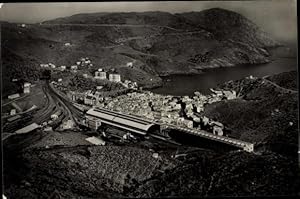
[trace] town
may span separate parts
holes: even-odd
[[[176,96],[155,94],[140,87],[136,83],[129,80],[123,80],[120,75],[113,69],[107,71],[103,68],[99,68],[92,74],[88,74],[86,69],[94,65],[88,57],[82,57],[71,66],[62,65],[58,67],[54,63],[40,64],[40,69],[51,71],[51,85],[69,101],[77,107],[84,107],[85,112],[91,108],[96,107],[136,116],[155,122],[162,124],[170,124],[197,130],[205,130],[215,135],[222,136],[228,136],[225,131],[225,125],[202,114],[204,109],[205,105],[224,100],[231,100],[237,98],[236,91],[220,91],[211,89],[211,95],[204,95],[197,91],[195,91],[193,96]],[[89,80],[95,82],[91,88],[87,90],[71,89],[70,84],[63,78],[56,78],[63,76],[64,72],[71,72],[72,76],[80,74],[83,82]],[[62,117],[62,109],[57,110],[52,114],[50,120],[39,124],[46,130],[51,129]],[[13,116],[17,113],[16,117],[10,118],[10,122],[20,119],[20,108],[14,103],[11,104],[17,108],[11,109],[9,113],[4,114]],[[60,127],[62,129],[70,129],[75,126],[71,119],[62,121]],[[26,82],[22,86],[24,95],[30,93],[30,88],[36,85]],[[108,90],[103,87],[108,84],[114,84],[118,85],[115,90],[113,89]],[[12,100],[21,96],[17,93],[7,97]],[[133,62],[124,63],[128,67],[133,67]],[[29,111],[37,107],[34,105]],[[16,78],[11,81],[18,81]]]

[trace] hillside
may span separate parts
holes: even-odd
[[[173,14],[162,12],[128,13],[104,13],[80,14],[44,22],[40,24],[29,24],[23,27],[16,24],[2,23],[2,38],[3,48],[21,59],[26,63],[33,60],[35,64],[52,62],[57,65],[72,65],[81,57],[88,57],[92,60],[94,69],[101,67],[107,69],[114,68],[126,79],[137,81],[139,85],[146,87],[152,87],[161,85],[161,76],[173,74],[190,74],[201,73],[203,69],[221,67],[229,67],[241,64],[250,64],[265,63],[270,61],[267,48],[279,45],[258,27],[240,14],[221,9],[210,9],[200,12]],[[4,57],[3,66],[12,70],[20,66]],[[126,63],[131,61],[135,63],[132,68],[126,67]],[[23,78],[29,80],[33,78],[24,74]],[[64,43],[71,43],[71,46],[65,46]]]
[[[5,193],[12,198],[26,198],[47,197],[51,194],[61,198],[161,198],[173,196],[182,198],[223,197],[238,197],[295,196],[299,196],[299,163],[297,158],[298,142],[298,102],[297,93],[284,92],[286,88],[296,90],[296,71],[271,76],[265,79],[252,79],[246,78],[221,84],[221,88],[238,90],[240,95],[239,99],[225,101],[213,103],[206,106],[204,114],[221,122],[232,130],[231,134],[243,140],[255,142],[255,153],[250,153],[240,150],[228,151],[224,150],[216,151],[203,148],[203,143],[199,144],[199,151],[192,147],[178,146],[156,143],[141,145],[136,143],[132,144],[93,146],[83,144],[84,138],[89,134],[62,132],[37,132],[29,134],[24,134],[5,140],[4,145],[4,169]],[[172,159],[170,154],[178,154],[187,153],[185,157]],[[160,159],[153,158],[152,149],[159,153]],[[267,79],[281,86],[276,87],[266,81]]]

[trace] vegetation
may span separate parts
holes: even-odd
[[[113,82],[111,82],[107,80],[101,80],[95,79],[85,78],[79,75],[77,75],[70,79],[69,87],[70,85],[70,90],[72,90],[83,91],[96,89],[97,86],[102,86],[104,87],[100,90],[103,91],[114,91],[124,89],[124,88],[121,84]]]

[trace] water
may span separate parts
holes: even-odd
[[[250,75],[258,77],[262,77],[268,75],[276,74],[293,70],[297,70],[297,58],[284,58],[280,57],[270,63],[257,65],[246,65],[227,68],[210,69],[206,72],[202,74],[194,75],[174,75],[166,77],[163,77],[163,86],[159,88],[151,89],[152,92],[160,94],[181,95],[192,95],[196,91],[206,94],[210,93],[209,88],[215,87],[219,84],[228,81],[241,79]]]

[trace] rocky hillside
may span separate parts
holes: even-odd
[[[95,69],[100,67],[108,69],[113,68],[122,74],[123,78],[135,81],[145,87],[159,86],[161,82],[160,76],[172,74],[187,74],[198,73],[207,68],[226,67],[244,64],[266,63],[270,61],[267,48],[279,45],[258,27],[240,14],[221,9],[210,9],[200,12],[173,14],[162,12],[128,13],[105,13],[83,14],[47,21],[40,24],[29,24],[24,27],[17,24],[2,23],[2,45],[4,51],[9,51],[12,56],[4,53],[3,64],[3,74],[11,74],[11,69],[23,70],[23,67],[4,56],[17,57],[23,60],[24,64],[33,63],[37,66],[41,63],[53,63],[57,65],[72,65],[81,57],[89,57],[92,61]],[[126,67],[126,63],[132,61],[134,67]],[[27,79],[33,79],[25,74],[21,77]],[[65,46],[65,43],[70,43],[70,46]]]
[[[240,139],[255,142],[255,153],[248,153],[240,150],[228,151],[209,150],[204,148],[204,143],[198,144],[202,148],[197,151],[195,147],[179,146],[172,146],[158,142],[149,142],[117,145],[109,142],[106,146],[92,146],[85,144],[84,138],[88,136],[78,132],[38,132],[13,136],[4,141],[4,193],[11,198],[50,198],[150,198],[178,197],[182,198],[219,197],[236,197],[299,196],[299,164],[297,156],[298,144],[298,100],[296,90],[296,71],[271,76],[265,79],[252,79],[246,78],[219,85],[225,89],[236,89],[240,95],[239,99],[213,103],[206,106],[204,114],[211,118],[216,118],[232,130],[232,134]],[[173,159],[171,155],[186,153],[182,158]],[[159,153],[159,158],[153,158],[153,149]],[[291,88],[293,92],[286,91]]]

